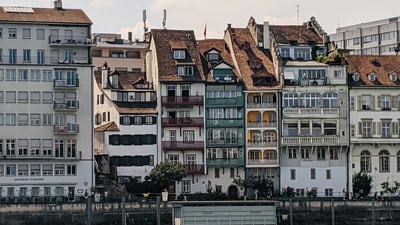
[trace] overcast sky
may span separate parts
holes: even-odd
[[[93,22],[92,32],[99,33],[121,33],[126,39],[128,31],[132,31],[134,38],[143,39],[143,10],[146,10],[148,28],[163,28],[163,10],[166,9],[166,29],[180,29],[195,30],[196,39],[203,39],[204,24],[207,24],[207,38],[222,38],[224,31],[229,23],[234,27],[245,27],[251,15],[260,24],[268,20],[272,25],[285,24],[296,24],[305,22],[312,16],[316,17],[317,21],[328,34],[334,33],[336,28],[376,20],[400,16],[400,0],[379,0],[375,1],[357,0],[281,0],[63,0],[63,8],[82,8]],[[54,0],[0,0],[0,5],[6,5],[36,7],[52,7]]]

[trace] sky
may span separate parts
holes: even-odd
[[[166,12],[166,29],[194,30],[197,40],[204,39],[204,31],[206,26],[206,38],[223,38],[224,31],[230,23],[232,27],[241,28],[247,27],[248,18],[253,17],[258,24],[268,21],[271,25],[296,25],[308,21],[310,17],[314,16],[323,29],[329,34],[334,33],[337,28],[377,20],[400,16],[400,0],[380,0],[376,1],[354,0],[237,0],[63,0],[63,8],[83,9],[93,23],[92,28],[92,33],[119,33],[126,39],[129,31],[133,33],[133,38],[143,40],[144,28],[143,13],[146,9],[146,24],[149,30],[163,28],[163,22],[164,8]],[[53,7],[53,0],[0,0],[0,6]]]

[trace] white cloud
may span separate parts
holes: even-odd
[[[133,40],[138,39],[142,41],[144,38],[144,33],[143,22],[139,22],[132,26],[124,27],[121,28],[118,33],[120,33],[124,39],[128,39],[128,32],[132,32],[132,38]]]
[[[91,0],[89,3],[90,7],[97,8],[105,8],[113,6],[113,0]]]

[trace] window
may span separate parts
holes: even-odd
[[[18,91],[18,103],[28,103],[28,92],[26,91]]]
[[[300,125],[300,135],[303,136],[309,136],[310,134],[310,126],[309,122],[302,122]]]
[[[37,29],[36,32],[36,39],[39,40],[44,40],[45,38],[45,30],[43,29]]]
[[[9,49],[9,63],[12,64],[16,64],[17,62],[17,49]]]
[[[181,76],[192,76],[194,73],[194,67],[192,66],[180,66],[176,67],[178,68],[178,75]]]
[[[326,108],[333,108],[338,107],[337,100],[337,93],[324,93],[323,96],[323,107]]]
[[[41,174],[41,169],[40,164],[31,164],[30,167],[30,176],[40,176]]]
[[[30,80],[33,81],[40,81],[41,77],[41,71],[36,69],[32,69],[30,72]]]
[[[387,95],[382,95],[384,96],[380,96],[380,106],[382,110],[390,110],[391,108],[390,104],[391,96]],[[379,99],[378,100],[379,102]]]
[[[0,29],[0,39],[4,38],[3,37],[3,32],[1,27]]]
[[[214,173],[215,171],[215,178],[220,178],[220,172],[219,168],[215,168]]]
[[[310,178],[311,180],[315,180],[316,176],[316,169],[315,168],[311,168],[310,171]]]
[[[360,126],[362,133],[362,137],[372,137],[372,121],[362,121],[361,124],[361,128]]]
[[[16,114],[14,113],[6,113],[5,121],[5,125],[8,126],[15,126],[16,124]]]
[[[32,187],[31,190],[31,195],[32,197],[36,197],[39,196],[39,187]]]
[[[333,189],[331,188],[326,188],[325,191],[325,196],[333,196]]]
[[[382,121],[381,124],[381,136],[385,138],[387,137],[391,137],[391,123],[392,125],[391,121]]]
[[[4,114],[2,113],[0,113],[0,126],[3,126],[4,124]],[[1,145],[0,147],[1,149]]]
[[[289,159],[296,159],[297,157],[296,153],[297,155],[297,149],[295,148],[290,148],[288,149]]]
[[[6,69],[6,81],[15,81],[16,79],[16,69]]]
[[[183,131],[183,142],[186,143],[193,143],[194,141],[194,131],[192,130],[187,130]]]
[[[40,98],[41,100],[40,96],[41,98],[40,94],[42,93],[35,91],[31,91],[30,94],[30,103],[33,104],[39,104],[41,103]]]
[[[338,160],[338,156],[339,152],[338,148],[332,147],[331,146],[329,150],[330,156],[330,160]]]
[[[361,153],[360,158],[360,168],[361,172],[371,172],[371,155],[369,151],[365,150],[364,149]]]
[[[14,164],[6,164],[6,176],[16,176],[16,165]]]
[[[299,106],[298,101],[298,95],[295,93],[286,93],[288,94],[284,94],[284,107],[297,107]]]
[[[16,92],[14,91],[6,91],[6,103],[16,103]]]
[[[44,194],[42,195],[47,196],[51,196],[51,188],[49,187],[44,187],[43,190]]]
[[[328,169],[326,171],[326,178],[327,180],[331,180],[331,171],[332,170]]]
[[[19,197],[23,197],[27,196],[27,187],[20,187],[19,190]]]
[[[290,58],[290,50],[287,48],[280,48],[280,54],[282,58]]]
[[[18,126],[28,126],[29,122],[29,119],[28,114],[18,114]]]
[[[77,144],[75,139],[67,139],[67,157],[70,158],[75,158],[77,157],[77,153],[76,148],[77,150]]]
[[[18,176],[28,176],[28,164],[19,164],[18,167]]]
[[[42,80],[45,81],[52,81],[53,79],[52,71],[50,70],[43,70],[42,73],[43,77],[42,75]]]
[[[310,60],[311,59],[310,50],[308,49],[300,49],[296,48],[295,50],[294,48],[294,57],[295,59],[299,59]]]
[[[235,176],[235,168],[230,168],[230,178],[234,178]]]
[[[365,95],[363,96],[362,97],[362,110],[370,110],[371,108],[371,96],[367,96]]]
[[[318,147],[317,150],[317,159],[320,160],[324,160],[326,159],[325,155],[326,151],[325,148]]]
[[[64,194],[64,188],[62,187],[57,187],[56,186],[55,191],[56,196],[63,196]]]
[[[336,123],[330,122],[325,122],[324,125],[324,135],[337,135],[337,130],[336,125],[337,127]]]
[[[15,28],[8,28],[8,39],[16,39],[17,37],[17,29]]]
[[[151,116],[146,116],[145,119],[146,124],[153,124],[153,117]]]
[[[173,50],[173,58],[176,59],[185,59],[185,50]]]
[[[67,165],[67,175],[70,176],[76,176],[77,174],[76,165]]]
[[[42,175],[45,176],[52,176],[53,174],[53,165],[51,164],[43,164],[42,167]]]
[[[294,169],[290,169],[290,179],[292,180],[296,180],[296,170]]]
[[[356,97],[352,96],[350,98],[350,110],[355,110],[355,98]]]
[[[40,119],[41,115],[39,114],[30,114],[30,125],[33,126],[39,126],[41,125],[41,121]]]
[[[398,151],[397,154],[397,172],[400,172],[400,151]]]
[[[313,122],[312,125],[312,135],[315,136],[321,136],[322,134],[321,123],[319,122]]]
[[[31,37],[31,29],[27,28],[23,28],[22,33],[22,38],[25,39],[30,39]]]
[[[30,155],[33,157],[40,157],[40,139],[31,139],[30,142]]]
[[[19,69],[18,72],[18,81],[28,81],[28,70],[26,69]]]
[[[27,63],[31,61],[31,50],[29,49],[23,49],[23,62]]]
[[[134,119],[134,124],[137,125],[141,125],[142,123],[142,117],[138,116],[135,116]],[[103,122],[105,119],[106,118],[103,118]],[[104,114],[103,117],[105,116]]]
[[[45,50],[41,49],[38,49],[37,52],[37,64],[44,64],[45,62]]]
[[[4,79],[4,69],[0,69],[0,81],[3,81]],[[2,54],[2,49],[0,49],[0,62],[2,62],[1,58]]]
[[[53,175],[58,176],[64,176],[65,174],[65,168],[63,164],[55,164],[54,171],[55,174]]]
[[[130,125],[130,117],[128,116],[123,116],[122,119],[122,125]]]
[[[63,158],[64,156],[64,140],[62,139],[56,139],[55,142],[55,157],[59,158]]]
[[[28,156],[28,139],[18,139],[18,155],[24,157]]]
[[[44,139],[42,142],[42,156],[45,157],[52,157],[53,153],[52,155],[53,145],[53,140],[51,139]]]
[[[42,103],[45,104],[53,104],[53,92],[42,92]]]
[[[304,93],[300,95],[301,101],[301,105],[302,107],[315,108],[320,107],[320,94],[318,93]]]
[[[296,189],[296,196],[300,197],[304,197],[305,195],[305,189],[303,188],[300,188]]]
[[[0,91],[0,103],[4,103],[4,92],[2,91]]]
[[[379,152],[379,171],[382,172],[390,172],[389,161],[389,152],[387,150],[383,150]]]
[[[304,159],[309,159],[310,157],[310,149],[308,148],[301,148],[300,153],[301,151],[301,158]]]
[[[0,48],[0,62],[4,61],[3,60],[3,50],[4,49]],[[2,68],[0,72],[3,73],[3,72]],[[0,79],[1,80],[3,80],[2,76]]]
[[[170,154],[172,155],[168,155],[168,161],[169,161],[174,164],[177,164],[179,161],[179,155],[174,155]]]
[[[190,193],[190,180],[182,180],[182,192],[185,193]]]

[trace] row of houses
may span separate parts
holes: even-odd
[[[42,197],[67,196],[73,199],[112,183],[141,182],[159,162],[167,160],[181,163],[188,175],[170,189],[174,194],[221,191],[236,199],[246,194],[234,181],[249,178],[268,181],[279,192],[290,187],[300,196],[306,195],[308,190],[316,190],[319,196],[340,196],[343,189],[352,191],[352,175],[361,171],[373,176],[373,191],[381,191],[381,182],[399,179],[400,163],[398,114],[400,97],[398,75],[400,68],[398,56],[376,56],[348,55],[336,49],[314,17],[300,25],[271,25],[267,22],[259,24],[251,17],[246,27],[234,28],[229,23],[220,39],[196,40],[193,30],[153,29],[147,32],[143,41],[122,38],[116,34],[91,34],[92,22],[82,10],[62,8],[62,2],[58,0],[53,8],[3,7],[0,11],[0,37],[3,43],[0,47],[0,151],[0,193],[2,197]]]

